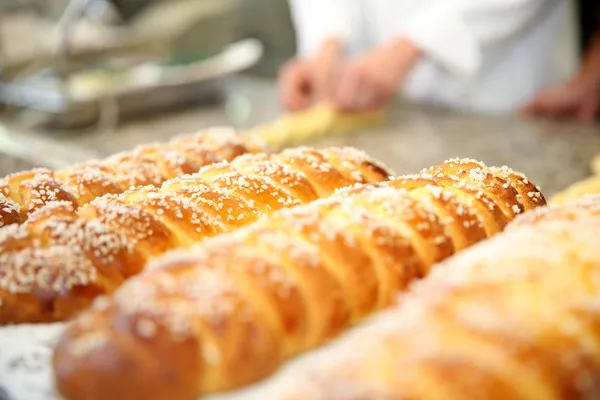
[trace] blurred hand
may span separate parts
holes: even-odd
[[[280,96],[285,108],[291,111],[298,111],[311,106],[314,88],[310,63],[308,60],[295,59],[288,62],[280,71],[279,82]]]
[[[340,70],[339,81],[334,93],[333,100],[341,110],[356,112],[383,108],[393,101],[396,91],[420,55],[420,50],[407,40],[400,40],[376,49],[355,60],[346,63]]]
[[[393,99],[399,83],[397,78],[383,72],[381,66],[369,57],[365,57],[358,60],[348,62],[340,71],[339,80],[339,84],[333,98],[334,103],[342,110],[355,112],[382,108],[388,105]]]
[[[544,90],[537,95],[531,102],[521,109],[521,113],[532,116],[538,116],[554,118],[568,117],[578,119],[584,121],[594,121],[600,114],[600,88],[595,83],[582,80],[573,80],[555,87]]]
[[[341,42],[333,37],[324,42],[319,51],[313,59],[294,59],[290,61],[281,69],[279,77],[279,86],[280,94],[284,107],[291,111],[298,111],[309,107],[318,102],[331,100],[337,83],[336,75],[342,58]]]

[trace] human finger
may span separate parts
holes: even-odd
[[[311,89],[309,72],[305,64],[301,61],[293,61],[282,68],[279,81],[280,96],[284,105],[288,110],[297,111],[306,108],[310,105],[310,95]]]

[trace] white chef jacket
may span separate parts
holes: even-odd
[[[408,76],[400,92],[411,100],[459,109],[490,113],[510,113],[531,99],[540,90],[561,80],[564,76],[558,57],[569,57],[569,52],[557,53],[559,39],[563,39],[567,7],[565,0],[290,0],[291,11],[296,30],[299,55],[313,55],[327,36],[335,35],[342,39],[350,56],[358,55],[373,47],[402,36],[407,37],[423,50],[424,55]],[[569,32],[571,41],[575,47],[575,32]]]

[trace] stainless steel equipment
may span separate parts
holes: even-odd
[[[195,102],[220,99],[223,77],[253,66],[262,56],[262,45],[253,39],[232,44],[231,10],[236,0],[178,0],[158,3],[146,8],[128,27],[112,27],[106,41],[82,46],[76,42],[76,25],[81,19],[87,6],[94,0],[71,0],[55,27],[59,34],[56,49],[26,62],[22,61],[4,66],[0,76],[0,102],[20,110],[35,110],[46,123],[63,127],[79,126],[96,123],[112,126],[120,119]]]
[[[42,168],[59,169],[74,164],[92,159],[99,158],[99,155],[91,151],[38,137],[35,138],[15,132],[10,132],[0,126],[0,177],[4,176],[11,173],[36,168]]]

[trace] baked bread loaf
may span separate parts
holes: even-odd
[[[460,254],[437,266],[435,272],[420,282],[392,308],[384,312],[332,346],[292,366],[282,375],[253,393],[256,399],[289,400],[333,400],[366,399],[460,400],[464,399],[501,400],[532,399],[540,400],[559,399],[579,400],[600,398],[600,316],[598,309],[600,288],[600,196],[593,196],[555,207],[544,207],[516,219],[503,233]]]
[[[544,204],[544,198],[526,178],[508,169],[488,168],[473,160],[452,160],[416,175],[400,178],[378,185],[365,185],[338,190],[332,197],[278,212],[252,225],[232,233],[207,240],[192,250],[171,253],[153,263],[151,268],[127,282],[112,296],[99,299],[69,325],[56,350],[54,359],[57,387],[67,399],[195,399],[198,395],[240,387],[271,374],[287,359],[324,343],[376,311],[388,306],[394,297],[413,280],[427,274],[433,264],[503,228],[515,215]]]
[[[0,180],[0,227],[6,225],[26,220],[31,213],[52,201],[66,201],[76,208],[104,194],[119,194],[133,186],[148,185],[159,185],[166,180],[179,176],[195,172],[202,166],[212,163],[232,159],[242,154],[263,152],[265,149],[255,137],[240,135],[228,128],[214,128],[193,135],[178,137],[165,144],[152,144],[138,147],[132,151],[120,153],[101,161],[91,161],[58,171],[38,169],[12,174]],[[19,210],[15,219],[14,209]]]
[[[337,188],[354,184],[388,180],[390,173],[362,152],[348,148],[331,148],[320,150],[297,148],[272,155],[260,154],[239,156],[231,162],[216,163],[202,168],[198,173],[166,181],[160,187],[146,186],[130,190],[120,195],[104,195],[77,209],[69,202],[53,202],[31,214],[24,224],[7,226],[0,230],[0,324],[31,322],[45,322],[65,320],[88,305],[95,296],[112,292],[129,277],[140,272],[149,260],[175,248],[185,248],[205,238],[249,224],[279,209],[305,203],[329,195]]]

